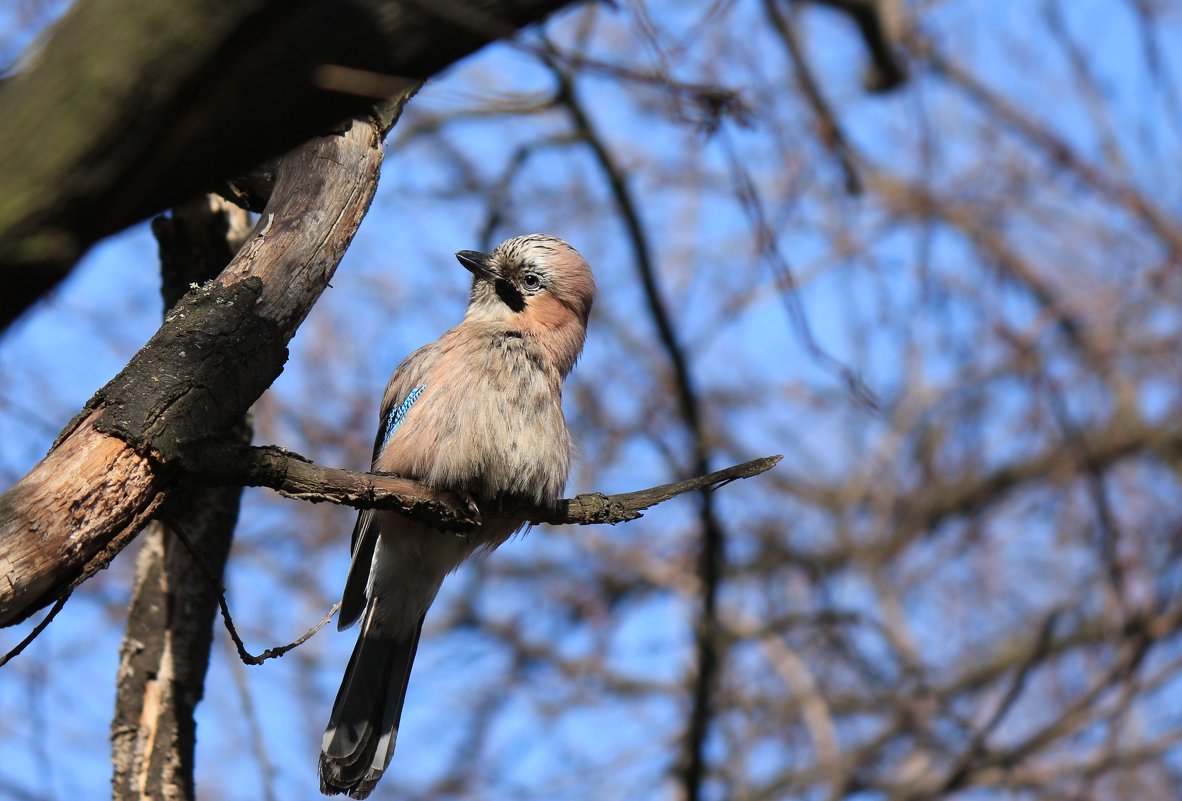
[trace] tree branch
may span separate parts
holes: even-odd
[[[933,41],[913,31],[908,37],[908,44],[911,51],[925,60],[930,70],[961,90],[964,94],[1007,128],[1019,135],[1035,149],[1042,152],[1055,166],[1072,175],[1111,201],[1114,207],[1122,207],[1161,240],[1175,259],[1182,253],[1182,223],[1156,200],[1132,183],[1112,175],[1103,167],[1085,158],[1071,146],[1070,140],[1051,127],[1039,122],[1036,116],[989,87],[942,52]]]
[[[144,524],[178,474],[173,462],[185,446],[219,437],[235,424],[281,371],[287,355],[286,344],[329,281],[373,198],[382,157],[381,141],[402,107],[389,106],[380,118],[355,119],[347,130],[314,139],[282,158],[271,199],[253,235],[217,279],[188,294],[168,315],[155,336],[64,430],[48,455],[12,488],[0,496],[0,626],[17,623],[105,565]]]
[[[210,487],[182,479],[170,492],[157,520],[145,531],[143,548],[139,549],[116,681],[115,709],[111,724],[112,798],[116,801],[183,801],[196,798],[194,775],[196,732],[195,710],[203,695],[220,580],[202,581],[197,570],[221,577],[229,555],[241,497],[240,487]],[[160,246],[163,310],[167,316],[193,283],[206,281],[220,273],[251,232],[247,212],[212,194],[172,210],[171,216],[153,219],[153,229]],[[229,436],[246,445],[251,439],[251,426],[244,418]],[[180,548],[176,539],[184,537],[187,548]]]
[[[900,36],[905,23],[904,18],[905,10],[902,0],[812,0],[818,5],[828,6],[846,14],[853,20],[866,47],[871,62],[865,73],[864,83],[867,89],[874,92],[886,92],[897,88],[908,79],[907,69],[897,53]]]
[[[571,0],[450,0],[434,3],[399,0],[203,0],[162,4],[152,0],[81,0],[73,5],[28,68],[0,83],[0,187],[0,285],[7,287],[0,308],[0,330],[65,277],[78,257],[95,241],[235,176],[356,115],[363,114],[374,100],[389,96],[392,78],[422,80],[483,46],[545,16]],[[357,75],[386,77],[375,91]]]
[[[360,472],[317,465],[302,456],[276,446],[207,445],[185,456],[184,467],[207,483],[270,487],[285,496],[312,502],[328,502],[360,508],[389,509],[444,530],[464,532],[479,524],[479,517],[470,511],[465,500],[455,493],[431,489],[415,481],[386,474]],[[503,508],[520,514],[532,524],[615,524],[641,518],[643,511],[685,493],[713,490],[739,479],[754,477],[774,467],[783,457],[774,454],[693,478],[621,494],[587,493],[559,501],[553,509],[515,505]]]
[[[764,0],[765,13],[784,45],[794,67],[794,75],[801,93],[811,107],[816,120],[818,137],[823,145],[838,162],[843,172],[846,191],[851,195],[858,195],[863,191],[857,165],[858,157],[845,134],[843,127],[823,93],[800,44],[792,22],[782,14],[776,0]]]

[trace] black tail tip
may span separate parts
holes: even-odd
[[[344,765],[322,753],[319,765],[320,791],[325,795],[345,795],[354,799],[366,799],[374,789],[382,773],[375,773],[372,769],[364,771],[361,775],[345,775],[350,768],[355,770],[355,766]]]

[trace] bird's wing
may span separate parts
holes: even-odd
[[[408,356],[395,370],[391,376],[384,392],[380,410],[380,424],[376,435],[372,458],[375,463],[386,441],[401,422],[402,418],[415,401],[425,385],[426,376],[439,358],[440,350],[438,342],[423,346]]]
[[[378,510],[366,509],[359,513],[352,535],[352,553],[348,574],[342,596],[337,625],[338,630],[343,630],[353,625],[361,616],[365,608],[368,580],[379,533]]]
[[[425,388],[423,380],[438,354],[434,343],[419,349],[406,358],[393,373],[385,391],[380,411],[380,423],[375,441],[371,465],[375,463],[385,443],[401,423],[406,414]],[[365,608],[368,580],[379,533],[379,511],[372,508],[359,512],[351,537],[351,561],[338,618],[338,629],[345,629],[357,621]]]

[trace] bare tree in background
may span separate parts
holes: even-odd
[[[1024,4],[1002,19],[964,2],[864,3],[726,2],[668,6],[638,2],[579,6],[422,90],[396,131],[373,215],[395,223],[360,242],[294,343],[286,378],[256,406],[258,435],[332,465],[364,465],[381,381],[406,350],[449,324],[462,308],[463,276],[445,273],[448,252],[528,230],[552,230],[578,246],[596,269],[602,289],[588,351],[567,400],[581,455],[573,489],[630,489],[782,450],[786,460],[762,480],[687,499],[621,528],[540,529],[454,576],[432,615],[386,792],[408,798],[893,798],[1175,798],[1182,783],[1182,718],[1177,711],[1182,523],[1182,311],[1182,133],[1178,4],[1109,0],[1088,11],[1063,0]],[[246,676],[217,648],[198,738],[197,792],[203,797],[304,796],[313,786],[315,746],[348,643],[323,635]],[[291,639],[327,609],[342,581],[349,514],[248,493],[228,577],[239,629],[260,647]],[[84,584],[48,634],[5,669],[34,698],[39,673],[21,664],[60,664],[78,649],[117,649],[119,622],[74,634],[66,618],[79,600],[120,610],[127,568]],[[62,774],[73,755],[103,750],[56,723],[19,727],[4,713],[0,741]],[[0,791],[16,797],[53,797],[27,773],[1,771]],[[890,94],[866,92],[867,65],[896,70]],[[893,8],[878,51],[866,12]]]

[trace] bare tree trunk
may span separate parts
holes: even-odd
[[[114,799],[194,799],[195,707],[202,697],[220,586],[238,513],[241,489],[233,487],[209,487],[185,483],[169,493],[158,518],[147,531],[136,563],[135,582],[120,658],[115,709],[111,730]],[[202,282],[218,275],[250,233],[247,213],[213,195],[176,209],[171,218],[159,218],[152,225],[160,245],[165,309],[172,308],[193,282]],[[227,437],[228,441],[247,445],[252,431],[246,420]]]
[[[164,494],[181,475],[184,451],[190,446],[215,439],[230,430],[280,372],[286,357],[286,344],[328,282],[367,209],[376,187],[382,155],[381,141],[409,92],[376,119],[354,120],[347,131],[315,138],[281,159],[275,187],[257,231],[217,279],[188,294],[155,335],[120,374],[103,388],[61,435],[45,459],[0,497],[0,626],[20,621],[103,567],[155,514]]]

